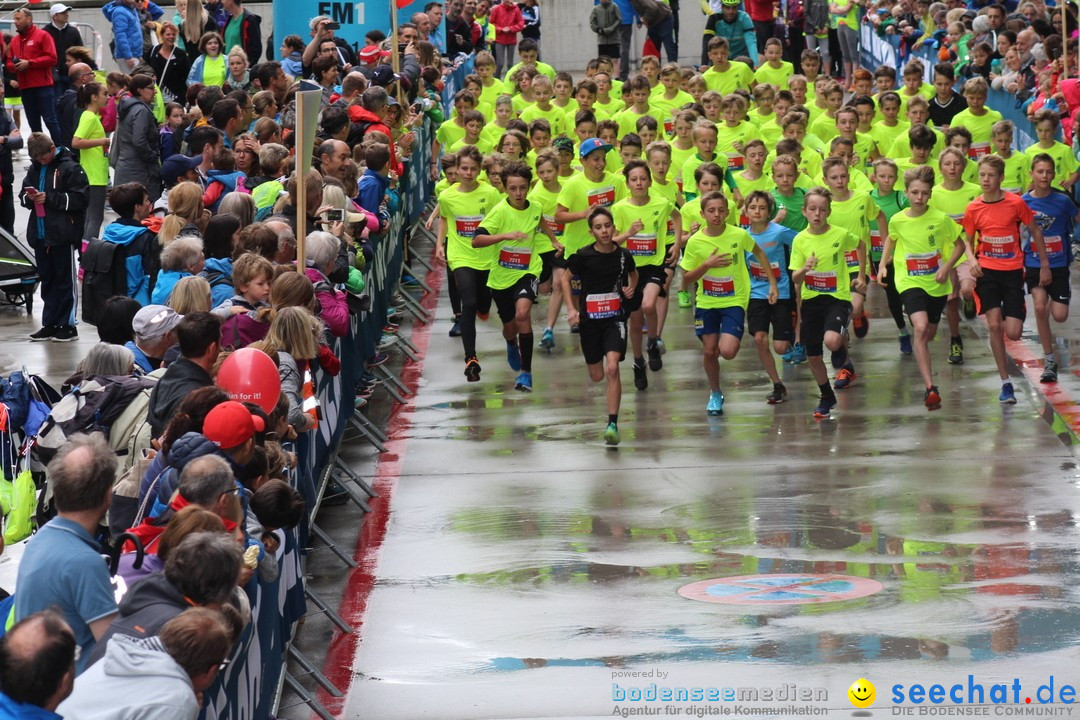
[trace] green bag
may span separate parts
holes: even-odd
[[[36,507],[36,487],[30,470],[24,470],[18,474],[13,483],[10,510],[7,514],[3,536],[5,544],[10,545],[21,541],[30,536],[33,528],[33,519]]]
[[[357,294],[363,293],[365,288],[365,280],[362,272],[361,272],[354,267],[349,268],[349,276],[345,286],[350,293]]]

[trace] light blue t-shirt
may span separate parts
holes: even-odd
[[[19,565],[16,587],[16,621],[54,606],[58,607],[73,630],[81,654],[76,669],[79,674],[86,668],[95,640],[88,625],[118,612],[114,589],[99,545],[83,527],[63,517],[56,517],[43,526],[28,542]]]
[[[790,286],[787,251],[798,232],[771,221],[763,233],[755,234],[750,227],[747,230],[758,246],[764,249],[777,279],[779,299],[790,299]],[[757,260],[751,253],[747,253],[747,263],[751,276],[751,299],[767,299],[769,288],[768,278],[763,269],[759,267]]]

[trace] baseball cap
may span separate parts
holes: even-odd
[[[167,306],[161,305],[149,305],[140,309],[133,318],[132,329],[138,338],[144,340],[152,340],[162,337],[172,330],[179,324],[183,317]]]
[[[56,3],[50,6],[50,17],[54,16],[61,13],[71,11],[72,8],[62,3]]]
[[[221,448],[227,450],[235,448],[250,440],[258,432],[262,432],[265,428],[263,418],[253,415],[241,402],[230,400],[218,404],[206,415],[203,425],[203,435]]]
[[[377,45],[368,45],[359,51],[359,58],[362,62],[369,63],[374,62],[384,56],[383,52]]]
[[[391,66],[383,64],[378,67],[373,71],[370,84],[379,86],[384,88],[390,85],[395,80],[396,76]]]
[[[161,176],[162,182],[165,187],[171,187],[177,184],[181,176],[198,166],[202,160],[201,156],[193,157],[189,157],[182,154],[174,154],[167,158],[161,167]]]
[[[552,142],[552,146],[558,151],[568,151],[572,153],[574,149],[574,142],[569,137],[563,136],[555,138]]]
[[[579,151],[579,157],[583,159],[587,157],[591,152],[598,150],[602,150],[606,151],[611,150],[613,146],[605,143],[598,138],[589,138],[581,143]]]

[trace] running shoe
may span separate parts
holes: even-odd
[[[66,342],[77,341],[79,338],[77,330],[73,325],[65,325],[57,327],[51,339],[54,342]]]
[[[378,352],[367,361],[367,365],[369,368],[381,366],[389,359],[389,355],[384,352]]]
[[[617,446],[620,442],[620,435],[616,423],[612,422],[607,425],[607,427],[603,434],[603,439],[608,446]]]
[[[44,326],[35,333],[30,334],[29,339],[34,342],[50,341],[59,329],[57,326]]]
[[[356,396],[354,399],[354,409],[361,409],[367,405],[368,401],[367,397]]]
[[[706,410],[708,416],[719,416],[723,414],[724,394],[719,391],[712,391],[710,395]]]
[[[959,343],[952,342],[950,345],[950,349],[948,359],[949,364],[960,365],[964,363],[963,345]]]
[[[648,378],[645,365],[635,362],[633,366],[634,380],[635,387],[639,390],[646,390],[648,386]]]
[[[974,319],[976,316],[976,308],[973,297],[972,299],[965,299],[962,304],[963,314],[966,319]]]
[[[573,334],[578,334],[580,330],[580,325],[578,324],[573,324],[570,328],[570,332]]]
[[[479,382],[480,377],[481,368],[476,357],[471,357],[466,361],[466,365],[464,373],[468,382]]]
[[[938,388],[936,386],[932,386],[924,392],[924,404],[928,410],[933,411],[941,408],[942,402]]]
[[[552,329],[545,329],[539,343],[541,348],[545,349],[550,353],[555,347],[555,341]]]
[[[650,369],[655,372],[661,370],[663,365],[660,348],[659,347],[657,341],[654,340],[649,343],[647,351],[648,357],[648,364]]]
[[[899,337],[900,353],[903,355],[913,355],[913,348],[910,334],[906,334]]]
[[[1044,369],[1041,375],[1040,380],[1041,383],[1056,383],[1058,378],[1058,364],[1055,358],[1049,358],[1044,363]]]
[[[1016,399],[1012,383],[1008,382],[1003,384],[999,397],[999,403],[1004,404],[1016,404]]]
[[[460,319],[456,316],[455,316],[453,324],[449,332],[449,337],[461,337],[461,332]]]
[[[677,292],[678,306],[680,308],[687,308],[691,307],[691,303],[690,296],[688,291],[681,290]]]
[[[783,403],[786,399],[788,394],[785,385],[782,383],[774,383],[772,391],[767,395],[766,399],[769,404],[776,404]]]
[[[844,389],[848,388],[856,377],[856,374],[853,366],[851,363],[847,363],[840,369],[834,382],[834,388],[839,389]]]
[[[813,415],[815,419],[826,419],[830,417],[831,409],[838,403],[835,395],[830,394],[830,396],[822,396],[819,400],[819,404],[815,409]]]
[[[395,335],[383,333],[377,346],[378,350],[382,351],[394,346],[398,341],[398,337]]]
[[[485,313],[477,313],[477,319],[484,322],[488,321],[490,317],[490,312]]]
[[[781,355],[782,361],[791,365],[795,351],[794,349],[794,345],[789,345],[789,349]]]
[[[805,346],[800,343],[795,343],[792,347],[792,354],[790,362],[795,365],[804,364],[807,360],[807,356]]]
[[[661,355],[666,354],[666,346],[662,339],[658,336],[656,339],[656,344],[659,349]]]
[[[420,284],[418,280],[410,274],[406,273],[401,276],[401,285],[408,288],[416,288],[420,286]]]
[[[506,346],[507,362],[511,369],[516,372],[522,370],[520,350],[516,342],[517,341],[507,341]]]
[[[531,373],[522,371],[519,375],[516,382],[515,387],[516,390],[524,392],[532,392],[532,378]]]
[[[863,338],[867,335],[869,328],[869,318],[864,314],[852,320],[852,324],[854,333],[857,338]]]

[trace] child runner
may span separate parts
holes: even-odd
[[[506,341],[508,362],[512,370],[519,372],[514,389],[525,392],[532,391],[532,374],[533,334],[531,320],[531,309],[536,300],[539,277],[542,271],[541,251],[556,244],[548,226],[542,221],[542,209],[540,203],[530,203],[527,198],[533,172],[523,163],[512,161],[500,172],[507,197],[487,213],[472,239],[473,248],[491,247],[493,261],[486,281],[503,325],[503,336]],[[542,244],[537,241],[538,232],[544,234],[546,242]]]
[[[712,192],[702,198],[701,208],[707,225],[689,238],[681,264],[687,282],[698,282],[695,317],[695,332],[703,344],[703,366],[711,389],[706,411],[709,416],[722,415],[724,399],[719,380],[719,358],[734,359],[739,350],[750,293],[750,275],[743,265],[747,254],[752,253],[761,269],[770,266],[770,261],[764,249],[757,245],[746,231],[727,224],[728,200],[721,192]],[[771,272],[766,274],[768,283],[767,302],[774,305],[779,295],[776,276]]]
[[[1033,118],[1038,139],[1037,143],[1030,146],[1025,150],[1025,154],[1032,158],[1036,155],[1044,153],[1050,155],[1055,162],[1056,172],[1053,185],[1069,193],[1080,176],[1080,166],[1070,146],[1056,140],[1056,136],[1060,125],[1060,117],[1056,111],[1044,108],[1035,113]]]
[[[1014,341],[1020,339],[1026,312],[1024,296],[1024,254],[1021,248],[1020,226],[1026,226],[1031,235],[1031,243],[1039,260],[1039,286],[1051,285],[1052,275],[1041,230],[1034,220],[1034,214],[1021,197],[1001,190],[1004,173],[1004,160],[991,154],[980,159],[978,174],[982,194],[965,211],[963,219],[966,251],[972,259],[971,272],[976,280],[975,293],[977,312],[986,317],[991,347],[1002,384],[999,400],[1002,404],[1016,404],[1013,384],[1008,379],[1004,342],[1005,336]]]
[[[465,374],[469,382],[479,382],[481,368],[476,354],[476,318],[478,314],[486,317],[490,310],[491,298],[487,283],[491,259],[491,251],[472,247],[472,240],[484,217],[500,201],[500,193],[493,186],[477,182],[483,160],[481,153],[473,146],[465,146],[458,151],[458,183],[446,189],[439,198],[440,217],[437,235],[436,258],[441,262],[446,262],[454,274],[455,281],[461,300],[460,329],[466,363]]]
[[[670,214],[667,223],[665,242],[665,274],[666,280],[661,294],[657,301],[658,326],[657,331],[657,344],[662,355],[666,352],[662,337],[667,318],[670,289],[674,277],[676,265],[682,246],[677,247],[680,237],[680,216],[677,211]],[[644,158],[648,164],[652,179],[651,192],[670,202],[675,209],[681,207],[682,201],[678,186],[668,178],[671,162],[671,147],[666,141],[660,140],[651,143],[646,146]]]
[[[563,234],[563,225],[556,222],[554,217],[561,186],[558,174],[559,168],[559,160],[558,151],[547,147],[536,156],[536,168],[538,181],[528,195],[529,201],[538,205],[541,209],[542,219],[557,242],[561,242]],[[551,289],[546,324],[540,342],[541,347],[551,352],[555,346],[553,328],[562,304],[562,275],[564,271],[565,263],[557,257],[554,246],[544,246],[545,234],[537,231],[537,242],[543,263],[540,280],[542,285],[550,279]]]
[[[1070,267],[1072,259],[1072,239],[1076,221],[1080,219],[1071,195],[1051,187],[1056,175],[1056,164],[1049,154],[1039,153],[1033,158],[1031,172],[1032,189],[1022,198],[1035,214],[1036,222],[1042,230],[1045,251],[1051,270],[1051,283],[1043,286],[1040,276],[1040,254],[1030,239],[1025,248],[1025,276],[1028,292],[1032,295],[1038,332],[1044,353],[1044,368],[1040,379],[1044,384],[1057,382],[1058,364],[1053,352],[1054,341],[1050,323],[1050,317],[1060,324],[1067,320],[1071,296]]]
[[[685,203],[680,209],[681,225],[680,248],[683,248],[690,237],[706,224],[701,211],[701,202],[700,197]],[[709,162],[699,166],[695,172],[695,181],[703,194],[709,192],[720,191],[723,186],[723,170],[718,164]],[[688,288],[691,284],[686,281],[684,275],[678,295],[678,303],[680,308],[690,308],[691,304]]]
[[[933,340],[951,289],[950,277],[952,268],[962,253],[961,228],[944,213],[928,206],[934,184],[934,170],[925,166],[905,172],[906,195],[911,208],[892,215],[888,230],[889,236],[878,269],[879,281],[898,290],[915,332],[914,350],[917,364],[925,385],[924,404],[931,411],[941,408],[941,395],[933,380],[929,343]]]
[[[888,222],[899,212],[908,207],[908,201],[903,193],[895,189],[898,176],[897,164],[887,158],[883,158],[874,163],[874,176],[875,188],[871,193],[871,197]],[[898,329],[900,352],[904,355],[912,355],[912,344],[905,319],[900,295],[894,282],[883,282],[890,313]],[[881,262],[884,250],[884,240],[877,217],[870,221],[870,274],[875,274]],[[892,268],[890,264],[886,263],[891,274]]]
[[[569,307],[570,323],[580,325],[580,343],[591,381],[598,382],[606,378],[608,421],[603,437],[607,444],[613,446],[619,443],[618,419],[621,397],[621,383],[619,365],[625,356],[627,338],[626,315],[636,293],[637,275],[632,254],[614,243],[614,224],[611,211],[602,206],[591,208],[587,221],[594,242],[582,248],[567,260],[568,271],[562,277],[564,295],[571,297],[570,276],[578,277],[582,295],[581,310]]]
[[[645,390],[649,386],[641,337],[643,324],[647,325],[648,341],[648,368],[655,372],[662,369],[663,363],[657,340],[657,300],[664,290],[666,280],[665,263],[667,259],[666,238],[668,220],[675,212],[674,204],[658,194],[651,194],[651,176],[647,162],[639,159],[629,161],[622,170],[630,196],[611,207],[617,234],[615,241],[626,247],[634,257],[639,277],[635,305],[639,306],[630,315],[630,338],[634,354],[634,376],[636,389]]]
[[[809,226],[794,238],[789,266],[794,283],[801,288],[800,322],[802,342],[805,346],[811,371],[821,393],[819,403],[814,412],[815,419],[828,418],[837,401],[823,361],[823,351],[826,346],[847,365],[846,327],[852,311],[851,290],[865,291],[865,242],[841,227],[831,226],[828,221],[831,209],[831,192],[825,188],[815,187],[808,192],[805,199],[804,212]],[[859,258],[857,275],[853,282],[849,282],[846,255],[853,249]]]
[[[963,181],[964,170],[969,159],[963,152],[956,148],[945,148],[938,161],[942,181],[936,185],[929,201],[932,208],[942,211],[953,221],[960,223],[967,208],[980,194],[980,186]],[[953,288],[947,301],[946,316],[950,332],[950,346],[948,362],[955,365],[963,364],[963,342],[960,333],[960,312],[961,302],[968,302],[973,296],[976,281],[970,270],[973,261],[962,255],[954,269],[951,281]]]
[[[1012,145],[1015,128],[1014,124],[1008,120],[1003,120],[994,124],[992,131],[992,140],[995,154],[1001,157],[1005,162],[1005,178],[1003,182],[1003,190],[1016,194],[1023,194],[1030,183],[1032,156],[1012,150]]]
[[[952,120],[951,127],[966,127],[971,135],[970,157],[976,160],[990,153],[990,147],[993,125],[1003,119],[1000,112],[985,107],[989,87],[987,81],[980,76],[967,80],[963,87],[963,95],[969,107],[956,114]]]
[[[787,260],[796,231],[770,221],[776,210],[776,202],[770,193],[758,190],[747,193],[744,212],[749,220],[749,234],[769,258],[769,266],[762,266],[757,258],[748,254],[747,259],[751,280],[750,300],[747,309],[747,325],[756,345],[758,356],[773,385],[766,397],[768,404],[777,404],[786,401],[787,391],[779,376],[772,351],[782,356],[789,352],[794,338],[794,323],[796,316],[796,305],[792,295]],[[769,297],[774,285],[779,294],[775,302]],[[769,347],[769,332],[771,326],[774,346]]]

